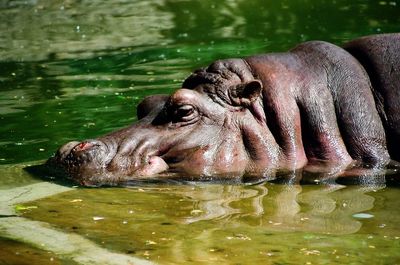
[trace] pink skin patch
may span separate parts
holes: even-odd
[[[143,176],[150,176],[155,175],[162,172],[166,171],[169,167],[165,161],[161,158],[157,156],[152,156],[149,160],[148,164],[141,168],[138,173]]]
[[[77,150],[81,150],[82,151],[87,149],[93,146],[93,145],[87,142],[82,142],[75,147]]]

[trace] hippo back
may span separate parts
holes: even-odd
[[[354,56],[364,67],[370,77],[377,106],[380,115],[386,132],[389,152],[392,158],[396,160],[400,160],[400,130],[400,33],[394,34],[383,34],[364,37],[355,40],[345,44],[344,48]]]

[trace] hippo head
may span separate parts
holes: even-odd
[[[217,61],[206,69],[195,71],[183,84],[183,88],[179,89],[171,95],[156,95],[145,98],[138,106],[138,121],[131,126],[92,140],[70,142],[61,147],[53,158],[47,162],[66,172],[69,177],[82,185],[114,185],[140,178],[176,176],[190,178],[221,176],[232,178],[249,174],[264,174],[273,167],[277,160],[278,149],[266,125],[265,116],[262,104],[262,83],[254,78],[245,62],[240,59]]]

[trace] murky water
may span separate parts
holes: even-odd
[[[24,166],[51,156],[58,147],[69,140],[91,138],[127,125],[135,120],[135,107],[144,96],[156,93],[169,93],[180,86],[181,82],[192,70],[221,58],[244,56],[264,52],[284,51],[303,41],[318,39],[340,44],[361,35],[400,31],[400,1],[192,1],[78,1],[0,0],[0,197],[27,185],[44,183],[22,170]],[[42,226],[70,236],[78,236],[82,246],[92,241],[101,250],[165,264],[361,264],[400,264],[399,193],[396,182],[359,185],[286,185],[269,183],[245,185],[186,183],[142,184],[129,188],[73,189],[69,191],[38,200],[17,205],[17,215],[26,218],[17,220],[39,221]],[[49,239],[28,240],[29,235],[7,225],[7,221],[14,217],[1,211],[12,206],[0,201],[0,264],[43,264],[47,261],[56,264],[88,263],[72,248],[68,255],[57,248],[57,240],[50,246],[43,246]]]
[[[145,258],[164,264],[304,264],[308,262],[314,264],[365,264],[394,264],[400,260],[399,199],[399,189],[352,186],[347,187],[341,186],[275,185],[267,183],[253,186],[200,184],[192,185],[157,185],[120,189],[80,189],[32,203],[37,208],[23,212],[25,217],[47,222],[72,233],[77,233],[90,239],[102,246],[116,251]]]

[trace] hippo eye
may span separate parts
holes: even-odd
[[[191,105],[181,105],[183,106],[179,106],[175,111],[175,117],[177,120],[184,121],[188,121],[194,118],[195,110],[193,106]]]

